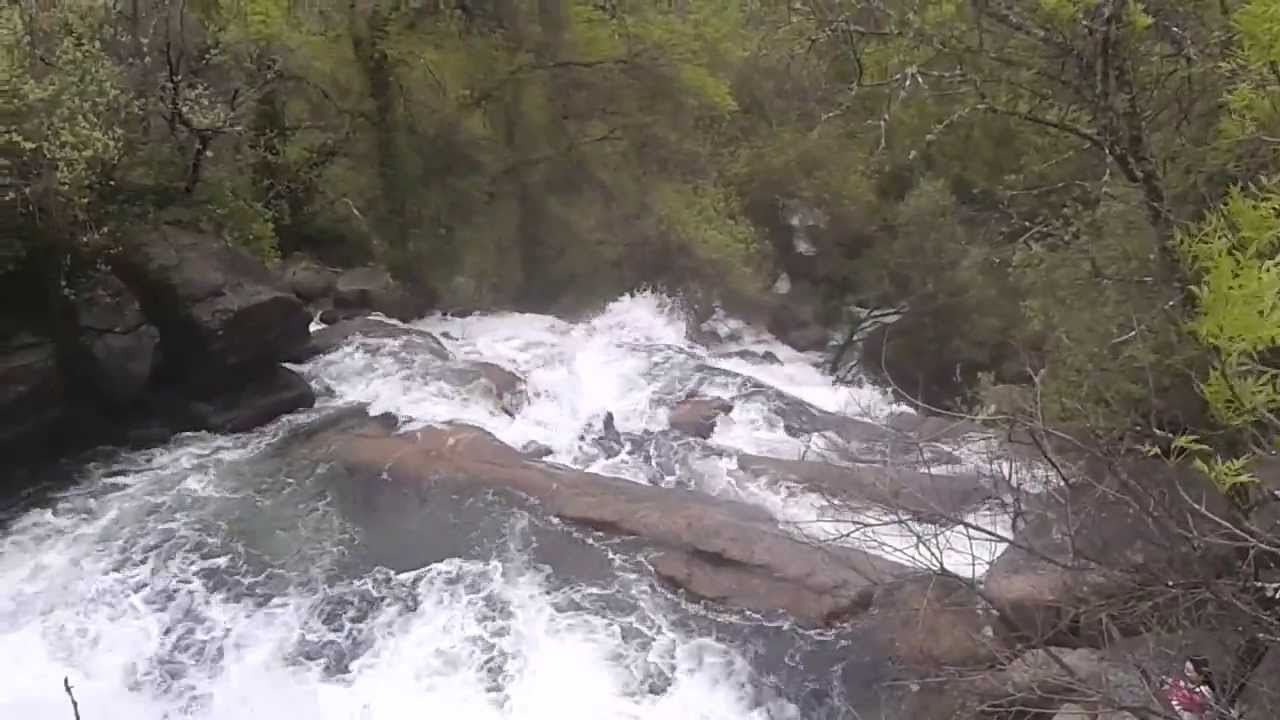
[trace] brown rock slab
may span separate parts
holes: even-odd
[[[463,425],[447,425],[393,437],[355,436],[336,450],[339,460],[354,471],[408,484],[453,483],[463,487],[509,491],[536,501],[551,515],[604,532],[640,538],[661,551],[655,564],[664,578],[698,595],[757,610],[780,609],[801,620],[818,624],[858,613],[867,607],[874,587],[912,572],[899,564],[857,550],[834,550],[799,540],[783,532],[765,511],[750,505],[718,499],[695,492],[651,486],[534,461],[480,429]]]

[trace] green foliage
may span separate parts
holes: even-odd
[[[132,103],[124,89],[121,68],[108,56],[98,35],[101,11],[91,5],[74,8],[60,8],[40,20],[42,27],[33,27],[11,6],[0,15],[0,46],[5,47],[3,65],[5,91],[3,115],[18,118],[14,125],[0,126],[0,144],[30,156],[40,168],[32,173],[39,176],[43,191],[57,194],[56,202],[73,214],[84,215],[104,168],[118,161],[124,149],[125,126],[137,120]],[[23,35],[46,31],[53,33],[51,54],[35,57]]]
[[[1269,363],[1268,352],[1280,345],[1280,196],[1275,185],[1268,183],[1251,190],[1235,187],[1221,206],[1180,238],[1178,246],[1185,265],[1194,273],[1195,312],[1189,320],[1190,329],[1214,354],[1215,364],[1201,384],[1202,391],[1217,419],[1230,428],[1246,428],[1271,423],[1273,433],[1278,426],[1273,415],[1280,407],[1280,375]]]
[[[1023,297],[1022,308],[1026,322],[1021,331],[1021,345],[1032,350],[1041,376],[1043,411],[1050,423],[1109,440],[1119,439],[1139,427],[1142,433],[1197,425],[1203,418],[1191,381],[1199,350],[1182,326],[1180,317],[1169,309],[1177,291],[1154,281],[1151,258],[1159,254],[1158,241],[1132,193],[1122,193],[1090,211],[1080,210],[1072,221],[1076,242],[1017,248],[1011,266]]]

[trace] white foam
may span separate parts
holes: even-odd
[[[517,553],[487,562],[449,560],[403,576],[377,575],[351,580],[345,591],[371,593],[381,600],[363,624],[324,632],[363,632],[369,649],[336,677],[297,657],[299,638],[314,632],[316,594],[342,590],[298,581],[276,588],[279,559],[307,551],[322,559],[329,538],[300,536],[302,520],[277,507],[269,481],[224,472],[306,418],[294,415],[251,434],[223,437],[191,434],[158,450],[127,454],[99,469],[104,478],[75,489],[49,510],[35,510],[11,523],[0,540],[0,718],[68,717],[62,677],[71,678],[85,718],[335,718],[465,717],[521,720],[791,718],[798,713],[784,702],[760,703],[748,662],[727,644],[682,632],[651,602],[623,616],[581,605]],[[530,402],[512,418],[474,387],[458,387],[438,377],[437,362],[401,339],[360,341],[303,366],[308,378],[333,390],[320,405],[368,402],[373,412],[395,412],[411,425],[455,420],[480,425],[517,447],[533,440],[553,448],[552,459],[647,481],[629,453],[605,462],[578,439],[609,410],[624,433],[664,429],[672,396],[700,378],[694,369],[699,362],[754,378],[829,411],[876,419],[901,409],[879,390],[836,386],[822,373],[816,356],[795,352],[760,330],[719,315],[719,329],[738,338],[728,348],[774,352],[782,365],[715,356],[685,338],[685,319],[675,303],[655,293],[624,296],[587,322],[571,323],[543,316],[512,313],[426,319],[413,325],[436,333],[457,357],[500,364],[525,378]],[[684,465],[696,489],[761,504],[798,532],[831,538],[847,523],[811,495],[734,478],[731,458],[695,456]],[[798,458],[813,447],[784,433],[780,418],[764,403],[750,400],[719,421],[711,442],[732,451]],[[941,547],[948,565],[992,555],[998,544],[964,550],[958,537],[921,544],[906,531],[888,529],[867,544],[908,556]],[[232,526],[260,518],[299,526],[255,528],[277,554],[263,559],[242,548]],[[740,383],[731,376],[703,383],[705,392],[732,396]],[[210,577],[238,583],[236,593],[209,586]],[[336,516],[324,528],[341,528]]]

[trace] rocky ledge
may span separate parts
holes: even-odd
[[[286,262],[279,273],[217,237],[173,224],[132,228],[112,251],[91,259],[74,257],[69,267],[49,268],[53,264],[36,257],[5,275],[0,314],[0,451],[10,463],[43,460],[92,446],[153,444],[181,431],[241,432],[315,402],[312,390],[302,378],[282,365],[334,347],[355,330],[333,327],[314,339],[309,330],[314,310],[303,303],[324,302],[352,315],[376,311],[407,319],[427,309],[382,271],[364,267],[339,274],[308,260]]]

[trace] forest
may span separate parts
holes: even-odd
[[[1280,190],[1271,176],[1280,144],[1280,5],[1268,1],[998,0],[522,0],[318,3],[283,0],[154,0],[11,2],[0,11],[5,226],[0,242],[3,269],[72,267],[107,255],[130,224],[160,219],[197,225],[270,261],[301,252],[339,266],[377,262],[446,306],[571,309],[646,285],[746,308],[758,306],[782,271],[793,286],[785,304],[845,336],[839,355],[857,346],[861,369],[918,402],[953,410],[1033,414],[1038,424],[1109,447],[1193,452],[1225,487],[1249,480],[1244,459],[1273,449],[1280,422]],[[894,309],[899,320],[878,326],[859,320],[857,309]],[[812,247],[800,255],[790,247],[799,227]]]

